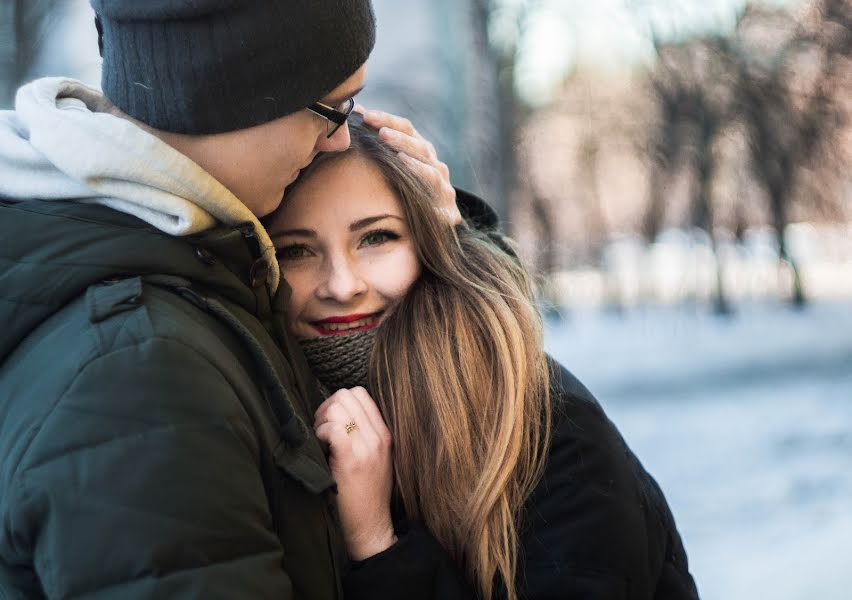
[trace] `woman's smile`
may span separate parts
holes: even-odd
[[[283,276],[291,290],[288,306],[287,327],[299,339],[360,332],[377,327],[386,313],[401,300],[419,275],[420,263],[414,247],[414,239],[399,198],[376,165],[361,157],[344,155],[309,168],[305,177],[288,190],[286,199],[268,223]]]
[[[384,311],[380,311],[370,314],[354,314],[342,316],[333,316],[320,320],[311,322],[311,324],[317,332],[323,335],[345,334],[368,330],[377,326],[381,320],[381,317]]]

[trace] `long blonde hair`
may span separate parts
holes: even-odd
[[[535,306],[530,278],[517,259],[494,245],[487,235],[465,227],[451,228],[434,208],[431,191],[370,131],[354,122],[350,127],[352,146],[341,155],[360,155],[376,165],[399,198],[422,267],[421,275],[378,330],[370,368],[370,391],[382,411],[392,435],[395,490],[408,518],[421,521],[466,573],[466,577],[483,598],[492,598],[496,582],[504,584],[509,600],[515,600],[522,508],[543,472],[550,432],[551,414],[548,367],[543,350],[542,323]],[[309,169],[340,155],[321,156]]]

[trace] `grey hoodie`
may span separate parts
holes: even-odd
[[[253,213],[215,178],[190,159],[132,122],[102,111],[109,105],[101,93],[75,80],[60,78],[43,78],[22,87],[17,94],[15,111],[0,111],[0,197],[16,200],[69,200],[106,205],[116,210],[133,215],[171,235],[183,236],[207,230],[219,223],[229,225],[252,223],[268,264],[271,291],[277,290],[280,275],[270,237]]]

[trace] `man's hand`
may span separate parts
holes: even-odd
[[[355,110],[363,115],[365,124],[379,131],[379,137],[398,152],[401,159],[433,189],[436,197],[436,209],[443,214],[452,225],[461,224],[462,218],[456,203],[456,192],[450,181],[450,176],[448,166],[439,160],[434,145],[419,134],[408,119],[377,110],[366,110],[362,105],[356,105]]]

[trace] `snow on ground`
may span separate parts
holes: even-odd
[[[572,313],[565,321],[548,323],[545,346],[595,393],[626,439],[666,492],[685,542],[693,572],[704,600],[752,600],[756,598],[846,600],[852,588],[852,304],[818,304],[800,312],[776,305],[743,306],[734,319],[713,318],[703,307],[639,309],[624,314]]]

